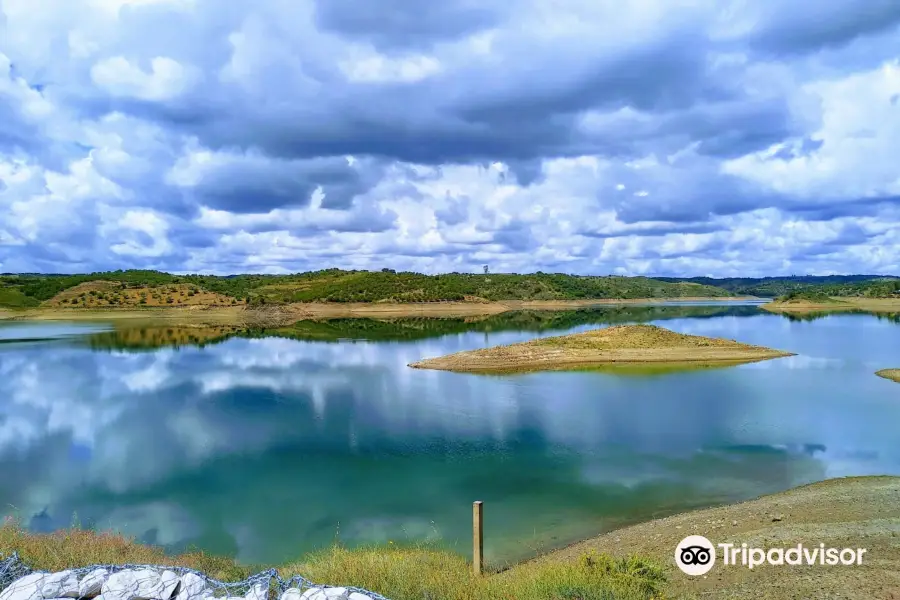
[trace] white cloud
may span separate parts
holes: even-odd
[[[900,65],[896,51],[900,13],[884,2],[873,8],[837,0],[814,22],[782,3],[682,2],[488,1],[476,6],[460,1],[390,13],[313,0],[223,4],[209,0],[5,0],[0,28],[0,270],[90,270],[98,268],[149,267],[173,270],[285,272],[334,266],[434,271],[479,269],[486,261],[495,270],[564,270],[588,273],[763,274],[896,269],[899,181],[894,159],[900,152]]]
[[[131,96],[142,100],[159,101],[172,99],[187,91],[193,83],[194,77],[190,71],[173,59],[166,57],[155,57],[151,60],[148,73],[120,56],[101,60],[91,68],[91,78],[100,88],[116,96]]]

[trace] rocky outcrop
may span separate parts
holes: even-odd
[[[118,570],[112,573],[106,568],[97,568],[89,570],[68,570],[55,573],[31,573],[17,579],[0,591],[0,600],[90,600],[211,600],[215,598],[219,600],[375,600],[375,596],[342,587],[313,587],[304,590],[298,587],[290,587],[280,592],[276,590],[270,592],[269,581],[261,581],[251,584],[244,595],[232,595],[233,588],[219,590],[205,578],[197,573],[187,572],[180,575],[173,570],[143,567]]]

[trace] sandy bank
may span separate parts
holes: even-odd
[[[411,363],[409,367],[476,373],[493,373],[572,369],[611,364],[701,364],[708,365],[745,363],[792,355],[786,352],[744,344],[731,340],[681,334],[653,325],[619,325],[576,334],[541,338],[511,345],[461,352]]]
[[[643,555],[667,565],[669,584],[667,597],[678,598],[755,599],[824,598],[864,600],[900,598],[900,477],[853,477],[834,479],[741,503],[689,512],[620,529],[548,554],[531,562],[569,562],[590,551],[619,553],[626,551]],[[674,566],[673,554],[678,541],[689,535],[702,535],[715,544],[732,543],[764,548],[807,546],[867,548],[864,564],[849,566],[775,566],[765,565],[752,570],[722,565],[720,552],[712,570],[704,577],[689,578]]]
[[[94,309],[45,307],[21,310],[0,311],[0,320],[15,321],[97,321],[172,322],[202,325],[237,324],[246,322],[253,317],[249,310],[241,306],[218,307],[194,306],[194,307],[110,308]]]
[[[831,302],[795,301],[780,302],[775,301],[760,305],[763,310],[778,313],[801,313],[850,311],[854,310],[878,313],[887,313],[900,312],[900,298],[867,298],[845,297],[834,297]]]
[[[38,320],[153,320],[204,323],[204,324],[267,323],[272,320],[286,322],[322,318],[381,317],[388,318],[426,316],[441,317],[457,317],[489,315],[518,310],[562,310],[602,305],[676,303],[719,301],[745,301],[752,298],[742,297],[714,298],[686,298],[603,299],[556,301],[451,302],[417,303],[297,303],[257,308],[234,306],[151,307],[145,308],[130,307],[93,309],[79,308],[44,307],[22,310],[0,310],[0,319]]]
[[[900,383],[900,369],[884,369],[876,372],[875,374],[881,377]]]

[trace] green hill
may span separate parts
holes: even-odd
[[[93,281],[116,282],[122,290],[187,284],[200,289],[255,304],[299,302],[408,302],[611,299],[706,297],[723,297],[733,295],[721,288],[690,282],[666,282],[643,277],[591,276],[540,273],[530,274],[477,274],[455,273],[434,275],[386,270],[374,271],[327,270],[287,275],[241,275],[229,276],[177,275],[156,271],[132,270],[69,275],[20,274],[0,276],[0,305],[15,307],[33,306],[51,299],[73,287]],[[136,294],[119,294],[132,298]]]
[[[658,280],[672,283],[681,282],[690,282],[719,287],[737,295],[748,295],[771,298],[784,296],[792,292],[814,288],[821,289],[825,295],[881,297],[889,297],[892,292],[891,284],[900,280],[892,276],[859,274],[853,275],[802,276],[750,278],[721,278],[699,277],[682,278],[672,277],[657,277]]]

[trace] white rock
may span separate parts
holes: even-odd
[[[180,578],[181,584],[180,589],[174,600],[204,600],[213,596],[213,591],[207,587],[207,581],[202,577],[193,573],[187,573]]]
[[[261,583],[254,584],[244,596],[244,600],[266,600],[269,592],[269,582]]]
[[[102,586],[101,591],[106,600],[132,600],[138,596],[138,589],[142,584],[146,587],[158,585],[160,577],[154,572],[151,577],[142,571],[124,570],[112,574]],[[142,579],[149,576],[149,582],[144,582],[138,579],[140,572]]]
[[[41,588],[44,580],[48,575],[45,573],[32,573],[21,578],[15,581],[0,593],[0,600],[38,600],[42,599]]]
[[[374,600],[370,596],[363,594],[359,592],[351,592],[347,600]]]
[[[303,598],[301,590],[297,588],[289,588],[281,595],[280,600],[307,600]]]
[[[106,600],[169,600],[178,586],[180,579],[173,571],[165,571],[161,574],[151,569],[143,569],[139,570],[126,570],[115,573],[109,577],[102,587],[102,594]]]
[[[78,598],[92,598],[97,597],[100,593],[103,585],[109,577],[109,572],[105,569],[100,568],[90,571],[80,582],[78,588]]]
[[[72,570],[67,570],[49,574],[44,579],[41,586],[41,593],[44,599],[49,599],[67,597],[77,598],[79,594],[79,585],[77,576]]]
[[[160,580],[160,584],[163,586],[160,594],[152,597],[161,600],[170,600],[175,595],[178,590],[180,582],[180,578],[177,573],[167,570],[162,573]]]
[[[301,596],[301,600],[349,600],[349,594],[346,588],[339,587],[337,588],[312,588],[308,590]]]

